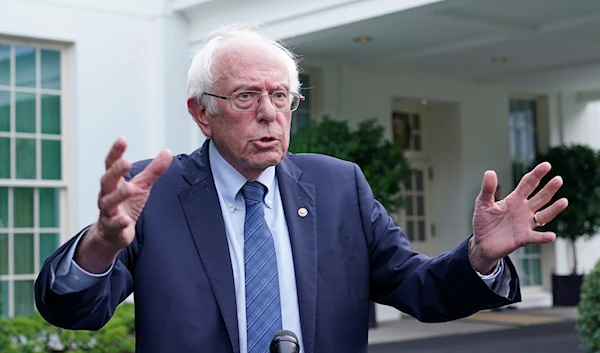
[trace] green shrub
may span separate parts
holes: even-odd
[[[393,213],[403,206],[403,197],[401,193],[401,183],[409,178],[411,174],[411,169],[403,153],[395,144],[384,137],[385,128],[378,124],[376,119],[370,119],[359,122],[353,129],[347,121],[335,120],[325,115],[320,121],[310,121],[307,127],[297,132],[291,137],[289,150],[294,153],[320,153],[356,163],[362,170],[373,191],[375,197],[386,209],[389,213]]]
[[[134,305],[130,303],[123,303],[118,307],[110,321],[99,331],[66,330],[50,325],[36,312],[27,317],[17,317],[10,319],[0,319],[0,352],[7,353],[59,352],[64,353],[135,353]]]
[[[600,353],[600,261],[598,261],[593,269],[589,274],[585,276],[581,288],[581,292],[580,301],[578,305],[579,316],[577,320],[577,328],[581,337],[581,342],[583,347],[587,353]]]

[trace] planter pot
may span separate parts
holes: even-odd
[[[569,275],[564,276],[552,274],[552,284],[553,306],[575,306],[578,304],[580,296],[580,289],[583,279],[583,275]]]

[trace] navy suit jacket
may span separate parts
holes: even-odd
[[[452,251],[430,259],[413,251],[404,232],[394,224],[382,206],[374,198],[366,179],[356,164],[320,155],[288,153],[276,170],[289,231],[295,267],[304,348],[306,353],[367,352],[370,300],[392,306],[425,322],[441,322],[465,317],[483,309],[504,305],[521,300],[515,269],[509,259],[504,259],[513,276],[508,299],[498,296],[484,283],[472,268],[468,258],[468,237]],[[188,352],[239,353],[239,344],[233,276],[224,223],[209,165],[208,142],[190,155],[177,155],[168,170],[154,185],[146,205],[137,223],[135,241],[121,252],[111,273],[91,287],[81,292],[59,295],[50,289],[51,271],[67,252],[75,237],[60,248],[45,263],[35,285],[36,305],[42,316],[56,326],[71,329],[98,330],[109,320],[117,305],[134,292],[137,352]],[[140,172],[150,161],[142,161],[134,164],[126,180]],[[306,208],[309,214],[300,218],[298,208]]]

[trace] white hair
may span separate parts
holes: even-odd
[[[203,96],[203,92],[212,92],[214,81],[214,74],[213,69],[215,52],[225,43],[237,39],[242,40],[244,43],[253,42],[257,45],[266,45],[267,48],[273,49],[273,53],[285,66],[289,74],[290,82],[290,89],[292,92],[299,93],[300,89],[298,58],[292,51],[288,49],[281,43],[265,37],[254,30],[255,27],[247,27],[243,28],[224,28],[211,33],[208,36],[204,46],[195,54],[188,72],[188,93],[190,97],[196,97],[206,108],[209,114],[217,114],[217,105],[214,97],[207,96]]]

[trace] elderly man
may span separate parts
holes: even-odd
[[[358,165],[321,155],[295,155],[288,152],[291,116],[302,98],[295,57],[287,49],[251,31],[233,31],[214,36],[193,60],[189,73],[189,111],[208,140],[192,154],[173,156],[165,149],[155,159],[132,164],[123,156],[127,142],[120,137],[108,154],[98,200],[99,220],[76,235],[47,260],[35,285],[37,307],[45,319],[57,326],[72,329],[98,330],[109,320],[117,305],[133,292],[135,296],[137,352],[224,352],[247,353],[268,352],[270,339],[280,329],[292,330],[298,336],[302,353],[367,352],[369,300],[395,307],[425,322],[437,322],[458,319],[482,310],[520,301],[518,277],[507,255],[524,245],[552,242],[556,235],[534,231],[541,222],[550,222],[568,205],[564,198],[543,209],[562,184],[560,177],[553,178],[538,194],[529,197],[551,166],[545,162],[535,167],[503,201],[494,202],[497,175],[491,171],[485,172],[473,217],[473,233],[453,250],[431,259],[412,250],[405,232],[394,225],[381,204],[376,201]]]

